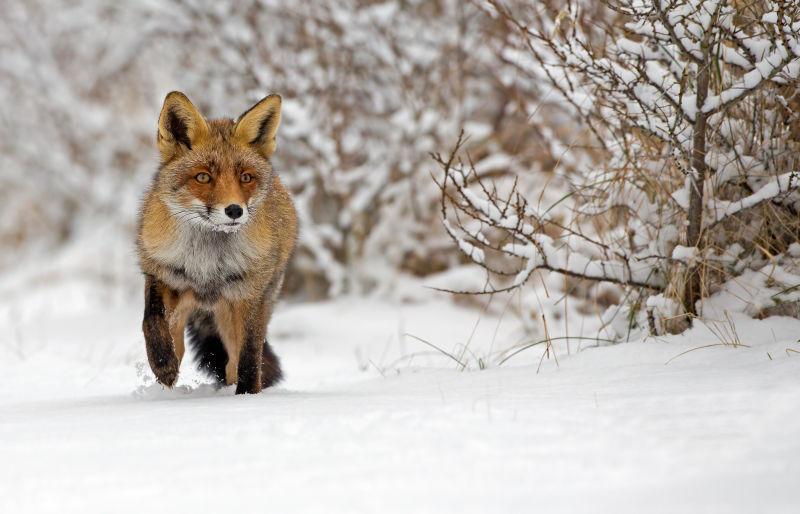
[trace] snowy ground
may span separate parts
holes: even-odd
[[[783,317],[757,322],[734,316],[740,346],[724,321],[701,326],[685,336],[601,346],[589,341],[556,342],[557,358],[542,358],[543,345],[532,347],[497,367],[502,352],[525,341],[514,319],[455,305],[446,299],[402,304],[376,299],[345,299],[326,303],[283,305],[273,321],[272,339],[289,377],[282,386],[257,396],[239,396],[204,385],[185,360],[179,387],[167,392],[153,382],[145,363],[138,305],[94,311],[75,305],[36,314],[0,310],[4,330],[0,336],[0,512],[304,512],[800,512],[800,343],[800,322]],[[457,363],[411,335],[436,345],[471,367],[459,372]],[[491,363],[490,369],[476,370],[478,361]],[[681,352],[704,345],[715,345],[678,356]]]

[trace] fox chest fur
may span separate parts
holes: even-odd
[[[253,268],[258,265],[259,257],[243,233],[229,233],[188,228],[176,230],[174,237],[160,241],[148,248],[148,252],[153,260],[163,266],[158,275],[161,280],[171,288],[178,291],[192,290],[198,299],[212,301],[222,297],[233,300],[246,297],[249,291]]]

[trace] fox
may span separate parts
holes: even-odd
[[[194,352],[196,365],[221,385],[236,385],[235,394],[255,394],[283,379],[280,363],[267,340],[267,328],[283,284],[284,276],[298,237],[297,215],[291,198],[270,162],[276,150],[276,135],[281,119],[281,96],[268,95],[236,118],[206,119],[183,92],[173,91],[166,96],[158,120],[156,143],[161,163],[143,197],[137,223],[137,252],[144,279],[144,315],[142,325],[148,362],[158,382],[169,388],[176,383],[185,350],[185,335]]]

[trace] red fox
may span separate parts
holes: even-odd
[[[185,349],[184,330],[196,351],[198,366],[223,384],[236,384],[236,394],[257,393],[282,379],[279,362],[266,340],[266,331],[297,236],[297,216],[291,199],[269,162],[276,148],[276,133],[280,122],[281,98],[275,94],[262,99],[237,119],[206,120],[182,92],[168,93],[158,120],[157,143],[162,163],[145,195],[139,216],[137,245],[140,265],[145,277],[145,301],[143,329],[149,363],[158,381],[169,388],[175,384]]]

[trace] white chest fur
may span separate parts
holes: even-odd
[[[237,290],[247,271],[257,257],[251,249],[242,231],[231,233],[213,231],[196,227],[185,227],[178,231],[178,235],[171,241],[152,250],[151,256],[169,268],[169,273],[163,279],[172,287],[178,289],[191,288],[201,294],[221,294],[227,296]]]

